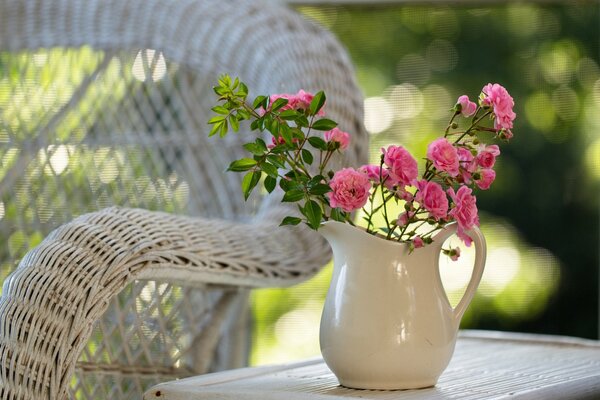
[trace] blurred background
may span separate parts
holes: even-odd
[[[478,192],[478,203],[481,213],[481,227],[488,241],[488,262],[478,293],[462,321],[462,328],[506,330],[598,338],[600,187],[600,6],[598,2],[516,3],[485,5],[481,3],[418,5],[402,2],[377,6],[346,5],[316,6],[293,4],[299,12],[334,32],[350,53],[359,83],[365,95],[365,125],[371,136],[371,162],[377,162],[379,149],[387,144],[402,144],[418,157],[424,156],[427,143],[436,137],[445,127],[456,99],[464,93],[475,99],[485,84],[493,81],[504,85],[515,99],[517,116],[512,143],[503,146],[497,165],[497,178],[490,192]],[[294,288],[258,290],[253,293],[254,327],[252,365],[278,362],[319,355],[318,332],[321,309],[331,276],[331,265],[313,279]],[[472,254],[465,249],[458,263],[440,262],[444,285],[453,304],[458,302],[471,273]]]
[[[365,6],[348,0],[337,5],[303,5],[293,0],[271,0],[287,2],[305,16],[332,31],[348,50],[365,98],[365,125],[371,136],[371,162],[376,162],[381,146],[400,143],[418,157],[424,156],[426,145],[444,129],[456,99],[464,93],[475,99],[484,85],[495,81],[505,86],[515,99],[517,116],[512,143],[504,146],[497,164],[497,179],[490,192],[478,192],[482,229],[488,241],[488,264],[479,291],[462,322],[462,328],[507,330],[598,338],[599,313],[600,137],[600,2],[497,3],[436,1],[435,6],[400,0]],[[157,151],[141,150],[127,142],[119,149],[108,147],[121,131],[108,138],[100,134],[109,130],[107,121],[124,119],[130,111],[114,100],[128,90],[138,94],[152,93],[160,99],[181,82],[170,80],[170,72],[177,71],[161,53],[148,49],[104,63],[105,55],[85,47],[76,52],[51,49],[31,55],[0,52],[0,180],[5,190],[0,200],[0,282],[4,280],[27,251],[38,244],[49,230],[87,210],[88,202],[98,209],[114,204],[184,213],[190,196],[188,183],[173,171],[143,169],[153,158],[174,163],[183,151],[170,143]],[[279,362],[319,355],[318,333],[321,310],[331,275],[330,265],[312,280],[292,288],[253,291],[252,298],[254,321],[252,365]],[[451,301],[457,304],[471,272],[472,254],[465,249],[458,263],[441,262],[442,276]],[[178,130],[182,122],[164,112],[150,96],[146,125]],[[77,109],[56,122],[52,116],[82,87],[90,86]],[[46,125],[53,125],[52,142],[34,141],[26,134]],[[23,161],[16,143],[33,159]],[[75,202],[68,194],[77,192],[81,199]],[[97,69],[104,72],[91,83]],[[118,128],[124,131],[130,128],[126,123]],[[147,63],[153,66],[150,77]]]

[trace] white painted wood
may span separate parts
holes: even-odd
[[[146,393],[144,400],[155,400],[300,400],[385,399],[437,400],[454,398],[478,400],[589,399],[600,399],[600,342],[582,339],[539,335],[476,331],[461,332],[453,359],[435,387],[417,390],[389,391],[355,390],[341,387],[334,376],[321,359],[313,359],[291,364],[242,369],[200,376],[157,385]]]

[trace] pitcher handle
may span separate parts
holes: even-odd
[[[470,280],[463,296],[457,305],[453,310],[456,323],[459,324],[465,311],[473,298],[480,282],[484,271],[486,256],[486,243],[485,238],[480,230],[476,225],[466,233],[472,238],[475,248],[475,261]],[[449,225],[435,237],[435,241],[438,241],[440,250],[444,241],[449,237],[456,232],[458,225],[455,223]]]

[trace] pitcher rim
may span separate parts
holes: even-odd
[[[405,247],[407,250],[410,244],[409,242],[400,242],[396,240],[389,240],[383,235],[379,233],[375,232],[374,234],[368,233],[364,227],[356,225],[351,225],[343,222],[332,220],[327,221],[321,222],[320,226],[331,225],[347,225],[347,228],[354,229],[362,235],[375,239],[380,243],[386,242],[386,245]],[[444,230],[448,228],[452,225],[456,224],[456,222],[452,222],[441,229],[433,238],[434,242],[432,243],[437,243],[436,237],[441,234]]]

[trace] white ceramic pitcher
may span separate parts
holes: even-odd
[[[470,281],[463,297],[454,310],[450,305],[441,281],[439,271],[439,255],[444,241],[456,231],[456,224],[449,225],[436,235],[432,244],[409,253],[408,245],[382,239],[350,225],[334,221],[323,223],[319,231],[330,243],[334,256],[334,269],[321,320],[320,345],[324,360],[343,386],[364,389],[407,389],[433,386],[450,361],[454,350],[460,320],[474,295],[483,273],[486,255],[486,241],[477,227],[469,232],[476,249],[475,264]]]

